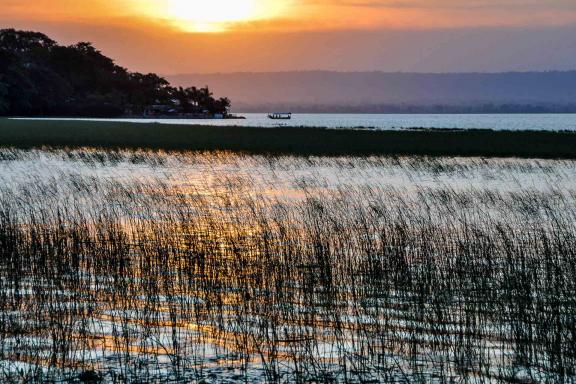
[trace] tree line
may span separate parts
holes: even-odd
[[[192,87],[188,88],[174,87],[165,79],[153,73],[145,74],[130,71],[116,64],[94,47],[91,43],[83,42],[67,46],[60,45],[43,33],[2,29],[0,33],[0,116],[71,116],[114,117],[126,115],[161,114],[181,114],[226,115],[231,105],[229,98],[215,98],[208,87],[200,88]]]

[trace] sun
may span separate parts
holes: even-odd
[[[254,22],[275,20],[279,15],[283,18],[292,13],[298,0],[125,0],[135,12],[147,18],[151,18],[163,23],[168,23],[186,32],[222,32],[238,28],[243,23],[243,28],[256,27]],[[269,23],[259,25],[270,25]]]
[[[267,7],[262,6],[263,0],[168,0],[167,9],[170,17],[176,25],[185,30],[193,32],[218,32],[225,31],[231,24],[256,20],[266,17]]]

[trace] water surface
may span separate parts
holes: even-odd
[[[292,119],[288,122],[268,119],[266,114],[252,113],[238,113],[247,118],[243,120],[176,119],[77,119],[84,120],[119,121],[134,122],[154,122],[166,124],[178,124],[226,126],[245,126],[264,127],[268,128],[282,126],[322,127],[335,128],[363,128],[386,129],[429,128],[483,129],[504,130],[535,130],[554,131],[565,130],[576,131],[576,114],[294,114]]]
[[[109,151],[88,149],[26,150],[0,149],[0,382],[77,382],[80,374],[91,370],[106,382],[242,383],[517,382],[572,382],[576,374],[576,280],[576,161],[563,160],[397,157],[329,157],[253,156],[222,152]]]

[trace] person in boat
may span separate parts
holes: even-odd
[[[287,120],[291,119],[292,113],[288,112],[289,113],[272,113],[268,114],[268,117],[271,119]]]

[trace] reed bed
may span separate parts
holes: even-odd
[[[275,382],[298,383],[461,382],[576,382],[576,162],[544,160],[398,157],[331,158],[251,156],[220,152],[101,151],[92,149],[27,150],[3,149],[0,158],[0,382],[46,382],[66,380],[89,382]]]
[[[213,126],[146,123],[142,121],[137,123],[133,122],[32,119],[0,119],[0,147],[34,148],[48,145],[56,147],[99,147],[112,149],[121,148],[139,148],[193,151],[236,151],[253,154],[294,155],[305,156],[355,156],[386,155],[508,157],[564,159],[576,159],[576,131],[505,130],[479,129],[462,130],[441,128],[429,129],[416,127],[404,130],[376,130],[368,128],[348,129],[329,129],[321,127],[285,127],[265,128],[242,126]]]

